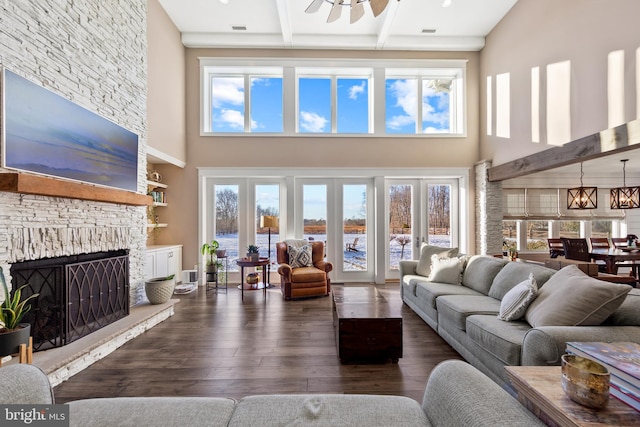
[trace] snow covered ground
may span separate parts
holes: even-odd
[[[366,239],[366,235],[360,234],[344,234],[344,242],[352,243],[356,237],[359,238],[357,246],[358,251],[344,251],[344,256],[345,270],[350,271],[357,271],[366,269],[366,250],[367,244]],[[227,253],[229,270],[237,272],[238,268],[235,262],[239,255],[243,258],[247,252],[243,249],[238,254],[237,241],[237,233],[217,237],[221,249],[226,249]],[[407,244],[402,251],[402,245],[395,239],[389,242],[390,259],[392,269],[396,269],[401,259],[407,260],[412,258],[412,244]],[[256,243],[260,249],[260,257],[267,257],[268,234],[258,234]],[[429,243],[433,245],[448,247],[450,246],[450,235],[442,235],[440,236],[430,236]],[[279,235],[272,233],[271,238],[272,249],[271,252],[271,258],[275,263],[275,243],[279,241]],[[326,235],[309,235],[304,238],[312,238],[317,241],[326,241]],[[412,238],[407,235],[402,237]]]

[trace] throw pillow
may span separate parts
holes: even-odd
[[[312,249],[311,245],[307,244],[299,247],[288,245],[289,265],[293,268],[305,267],[312,266]]]
[[[611,283],[598,280],[585,274],[574,264],[563,268],[553,275],[540,289],[537,297],[529,307],[525,315],[527,321],[532,327],[547,326],[580,326],[599,325],[617,309],[623,302],[631,289],[628,285]]]
[[[427,280],[433,282],[460,285],[463,268],[463,260],[459,258],[440,258],[437,254],[433,254],[431,262],[431,271]]]
[[[431,271],[431,257],[435,254],[441,257],[455,257],[458,253],[458,248],[448,248],[430,245],[426,244],[422,244],[421,249],[420,256],[418,264],[416,268],[416,273],[423,276],[428,277]]]
[[[538,289],[536,281],[532,273],[530,273],[529,278],[523,281],[515,286],[505,294],[501,302],[500,310],[497,318],[504,321],[512,321],[517,320],[523,317],[527,309],[536,297]]]

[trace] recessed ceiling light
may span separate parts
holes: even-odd
[[[424,34],[432,34],[436,32],[436,29],[422,29],[421,33],[422,32]]]
[[[246,31],[247,29],[248,28],[244,25],[234,25],[233,27],[232,25],[232,30],[237,31]]]
[[[445,8],[449,7],[452,3],[452,0],[444,0],[442,4],[442,7]],[[229,0],[225,0],[227,1]]]
[[[219,1],[223,4],[228,4],[229,0],[221,0]]]

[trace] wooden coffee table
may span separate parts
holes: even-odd
[[[578,404],[569,399],[562,389],[561,382],[561,368],[557,366],[507,366],[505,369],[514,388],[518,393],[518,400],[549,426],[618,426],[640,426],[640,413],[610,395],[607,405],[603,410],[594,410]]]
[[[346,286],[332,286],[336,342],[341,363],[377,363],[389,360],[396,364],[402,356],[402,319],[400,311],[401,307],[392,307],[374,286]]]

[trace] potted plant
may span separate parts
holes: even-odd
[[[217,261],[217,257],[216,253],[219,247],[219,243],[217,240],[213,240],[209,243],[204,243],[201,248],[201,255],[208,255],[209,257],[206,264],[206,273],[216,273],[218,265]]]
[[[173,293],[175,288],[175,284],[174,275],[170,275],[170,276],[154,278],[145,281],[145,292],[150,303],[153,304],[162,304],[168,301]]]
[[[247,258],[248,258],[255,262],[259,260],[259,247],[255,245],[252,244],[248,246],[247,253]]]
[[[13,297],[11,297],[2,268],[0,266],[0,281],[2,285],[4,293],[4,300],[0,305],[0,357],[12,354],[19,352],[20,344],[29,344],[30,330],[31,325],[27,323],[20,323],[24,315],[31,309],[31,305],[26,303],[31,299],[35,298],[40,294],[34,294],[21,301],[22,289],[27,286],[26,284],[14,291]]]

